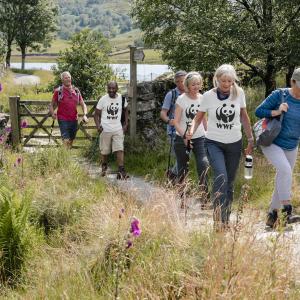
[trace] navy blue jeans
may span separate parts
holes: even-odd
[[[207,154],[214,176],[212,195],[213,199],[214,213],[214,217],[224,223],[228,223],[231,211],[231,206],[233,199],[233,189],[234,181],[239,164],[242,148],[242,140],[232,143],[226,144],[211,140],[206,139],[205,146],[206,144]]]
[[[201,137],[192,140],[192,144],[193,146],[192,151],[195,156],[198,176],[199,180],[199,184],[204,186],[207,191],[207,170],[209,165],[204,146],[205,137]],[[184,141],[181,136],[176,135],[174,146],[174,149],[176,156],[178,175],[179,180],[183,180],[186,175],[188,171],[188,164],[190,157],[186,152],[187,148],[184,143]]]

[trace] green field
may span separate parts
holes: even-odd
[[[129,50],[128,46],[134,44],[134,40],[141,39],[142,35],[139,30],[136,29],[129,32],[122,34],[118,35],[114,38],[110,39],[112,50],[113,55],[109,58],[111,63],[129,63],[129,52],[127,53],[113,54],[120,52],[124,51]],[[55,62],[57,57],[58,56],[46,55],[49,54],[57,54],[62,51],[69,47],[69,41],[64,40],[60,39],[57,39],[52,42],[51,47],[46,49],[43,56],[37,55],[31,55],[26,57],[26,62]],[[144,63],[151,64],[165,64],[161,57],[161,52],[158,50],[149,49],[145,49],[145,58]],[[13,48],[11,62],[21,62],[20,52]]]

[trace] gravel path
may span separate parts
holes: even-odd
[[[167,199],[166,202],[171,212],[184,224],[187,231],[203,230],[207,231],[212,230],[213,221],[212,220],[212,209],[202,210],[199,201],[192,199],[187,199],[188,209],[185,211],[179,208],[180,201],[177,195],[171,191],[155,185],[140,178],[132,176],[127,180],[116,180],[116,174],[107,174],[106,179],[109,184],[116,186],[122,191],[128,193],[133,196],[136,200],[144,205],[153,202],[154,206],[158,199]],[[241,222],[247,232],[254,235],[257,242],[267,244],[276,236],[280,236],[280,240],[284,245],[288,245],[293,257],[297,278],[300,282],[300,271],[298,267],[300,260],[300,223],[288,225],[284,231],[280,232],[276,230],[267,230],[265,226],[265,214],[257,210],[246,209],[243,213]],[[78,161],[87,171],[92,178],[100,178],[100,167],[95,164],[91,164],[84,160]],[[234,223],[236,219],[236,213],[233,211],[231,219]]]

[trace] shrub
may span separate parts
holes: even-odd
[[[19,276],[28,254],[31,246],[31,235],[32,233],[29,222],[30,199],[26,198],[20,199],[7,188],[5,186],[1,186],[0,191],[0,264],[0,279],[2,283],[14,284]]]

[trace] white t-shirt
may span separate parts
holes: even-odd
[[[122,129],[121,121],[122,109],[122,96],[119,94],[116,95],[116,98],[110,98],[108,94],[102,96],[98,102],[96,108],[102,111],[101,113],[101,117],[100,124],[102,127],[104,132],[114,132]],[[127,107],[128,104],[126,98],[125,100],[124,107]]]
[[[183,132],[185,132],[187,127],[188,123],[192,124],[192,121],[202,105],[202,100],[203,96],[199,94],[199,97],[196,99],[192,99],[190,98],[184,93],[177,98],[176,105],[180,106],[182,110],[181,118],[180,119],[179,126]],[[193,133],[192,139],[198,138],[203,136],[205,135],[205,131],[202,123],[201,123],[194,134]],[[180,135],[177,131],[176,134]]]
[[[203,95],[203,99],[201,104],[200,111],[207,112],[208,114],[208,123],[206,137],[208,139],[228,144],[229,143],[233,143],[239,141],[242,137],[240,117],[240,109],[246,107],[245,96],[244,92],[240,87],[238,90],[238,95],[233,101],[231,96],[225,100],[219,100],[216,93],[215,89],[210,90]]]

